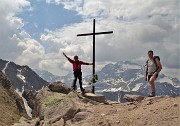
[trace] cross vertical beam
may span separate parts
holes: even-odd
[[[95,74],[95,19],[93,19],[93,77]],[[93,78],[93,82],[94,84],[94,80]]]
[[[77,34],[77,38],[79,36],[86,36],[93,35],[93,79],[92,92],[94,93],[95,92],[95,88],[94,83],[96,82],[95,79],[95,35],[105,34],[109,34],[113,33],[113,31],[103,32],[97,32],[96,34],[95,29],[95,19],[93,19],[93,33],[79,34]]]

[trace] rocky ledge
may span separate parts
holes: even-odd
[[[151,97],[153,98],[131,95],[126,95],[124,98],[129,101],[125,103],[121,103],[110,101],[106,101],[104,96],[94,94],[90,93],[82,93],[75,91],[73,91],[64,84],[60,82],[56,82],[51,84],[47,87],[41,90],[36,94],[35,93],[33,97],[30,92],[31,96],[29,100],[27,95],[27,101],[31,101],[31,107],[33,104],[33,119],[29,120],[23,117],[20,119],[19,123],[14,124],[14,126],[145,126],[143,125],[150,126],[179,126],[179,103],[180,97],[161,96]]]

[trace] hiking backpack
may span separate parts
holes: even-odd
[[[158,67],[155,59],[157,58],[160,62],[160,57],[158,56],[154,56],[153,59],[155,64],[158,70]],[[147,68],[148,66],[148,59],[146,62]]]

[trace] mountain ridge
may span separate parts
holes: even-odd
[[[106,101],[102,103],[95,101],[84,96],[87,94],[82,94],[77,91],[73,91],[67,86],[61,82],[57,82],[61,86],[57,88],[58,84],[54,83],[54,87],[47,85],[40,85],[40,88],[35,90],[31,90],[33,88],[26,88],[21,85],[20,89],[25,92],[22,95],[27,101],[32,110],[32,116],[34,117],[29,120],[26,113],[19,121],[20,122],[13,125],[16,126],[37,125],[48,126],[55,125],[62,126],[60,125],[75,126],[87,126],[91,125],[98,126],[110,125],[115,126],[124,125],[122,126],[137,125],[145,125],[164,126],[165,124],[169,125],[176,126],[179,119],[178,114],[179,100],[179,96],[162,96],[158,96],[151,98],[142,95],[147,94],[147,84],[139,83],[142,82],[142,73],[143,69],[139,69],[139,65],[132,64],[125,62],[128,64],[123,64],[123,62],[120,62],[115,65],[107,65],[105,69],[99,72],[100,76],[99,80],[95,85],[97,89],[96,91],[98,94],[98,90],[104,97],[105,95]],[[0,63],[0,67],[3,71],[1,77],[5,76],[9,77],[7,78],[13,77],[20,80],[18,81],[24,84],[28,81],[27,76],[31,80],[39,78],[36,73],[26,66],[19,66],[12,62],[8,62],[2,61]],[[144,97],[139,101],[135,100],[130,102],[125,101],[124,96],[128,94],[134,96],[138,96],[141,92],[140,97]],[[170,88],[174,92],[176,88],[172,85],[168,87],[169,83],[165,83],[161,79],[159,85],[165,85],[162,89],[166,89]],[[12,122],[6,118],[2,117],[6,119],[2,125],[5,126],[9,126],[20,118],[20,115]],[[69,74],[61,78],[63,81],[71,82],[73,74]],[[18,98],[19,97],[15,90],[15,89],[19,89],[14,84],[19,83],[14,81],[11,85]],[[91,76],[86,76],[88,77],[83,79],[84,83],[88,83]],[[165,77],[167,77],[161,73],[160,77]],[[111,70],[109,75],[105,72]],[[7,76],[9,72],[10,72],[11,76]],[[8,83],[7,83],[3,86],[8,86]],[[165,92],[169,92],[169,90],[164,90]],[[6,107],[10,107],[8,103]],[[5,98],[0,96],[3,100]],[[8,110],[4,109],[5,111],[9,112]],[[24,72],[28,72],[25,75]],[[44,89],[43,86],[47,86]],[[136,65],[135,69],[131,69],[135,67]],[[143,86],[143,88],[139,88]],[[27,91],[30,89],[31,91]],[[94,97],[97,95],[96,93]],[[1,84],[0,87],[1,90]]]
[[[21,92],[26,89],[31,90],[34,92],[38,91],[39,90],[43,87],[49,84],[48,83],[48,82],[44,80],[29,67],[30,66],[25,65],[21,66],[22,65],[18,65],[11,61],[8,61],[0,59],[0,71],[1,69],[3,73],[7,75],[7,76],[13,84],[14,88],[19,90]]]
[[[145,67],[136,63],[133,63],[129,61],[118,61],[117,63],[105,65],[100,71],[96,72],[97,76],[98,74],[98,80],[96,84],[95,82],[95,92],[101,94],[103,94],[104,91],[106,95],[106,97],[109,97],[107,92],[110,92],[109,95],[112,92],[118,92],[116,93],[121,95],[125,94],[120,92],[130,92],[134,91],[138,93],[136,94],[140,94],[146,96],[150,93],[150,86],[147,81],[144,80]],[[179,96],[179,90],[180,86],[179,83],[180,81],[176,78],[172,78],[168,77],[162,73],[159,73],[159,76],[155,82],[156,83],[157,91],[157,95],[162,95]],[[73,77],[73,74],[68,74],[67,76],[63,76],[59,77],[59,80],[64,82],[70,86],[71,86],[72,81]],[[88,75],[83,78],[83,86],[85,87],[89,87],[88,83],[89,83],[92,78],[92,75]],[[120,101],[124,101],[122,98]],[[78,86],[78,81],[77,84]],[[118,97],[120,96],[115,96]]]

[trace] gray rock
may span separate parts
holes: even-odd
[[[61,93],[68,94],[71,90],[66,84],[59,81],[57,82],[55,82],[49,85],[48,86],[48,87],[51,91]]]
[[[102,103],[105,103],[105,96],[97,94],[89,93],[85,93],[83,96],[95,101]]]
[[[91,113],[89,112],[80,112],[76,114],[72,120],[74,122],[78,122],[84,120],[85,120],[91,116]]]
[[[123,98],[127,100],[128,102],[141,101],[145,98],[144,96],[136,95],[130,95],[126,94],[126,96],[125,94]]]

